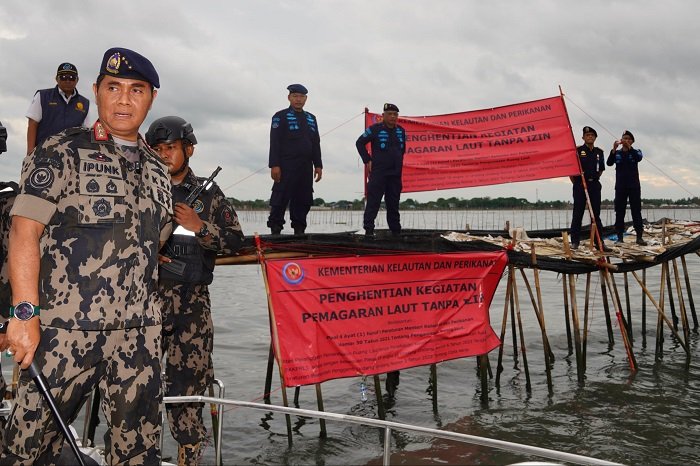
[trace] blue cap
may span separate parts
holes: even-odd
[[[287,90],[288,88],[290,94],[293,93],[299,93],[304,95],[308,95],[308,91],[306,87],[301,84],[292,84],[287,87]]]
[[[392,111],[399,112],[399,108],[394,104],[390,103],[385,103],[383,109],[383,111]]]
[[[596,138],[597,136],[597,131],[591,127],[589,126],[585,126],[584,125],[582,134],[584,137],[586,133],[592,133]]]
[[[131,50],[123,48],[110,48],[104,54],[100,68],[99,75],[104,75],[117,77],[127,79],[134,79],[149,82],[154,88],[159,88],[159,76],[151,62],[143,56]]]
[[[78,75],[78,73],[77,68],[73,64],[66,62],[59,64],[57,71],[57,76],[63,74],[73,74]]]

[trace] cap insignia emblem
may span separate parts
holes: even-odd
[[[121,56],[119,52],[116,52],[109,58],[106,64],[106,71],[114,74],[118,74],[121,63]]]

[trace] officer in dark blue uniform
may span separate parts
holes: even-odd
[[[626,129],[620,140],[616,140],[607,160],[607,166],[615,165],[616,173],[615,196],[614,204],[616,217],[615,228],[618,238],[617,243],[623,243],[624,221],[626,213],[627,200],[629,200],[633,223],[637,238],[636,243],[643,246],[648,244],[643,238],[643,222],[641,212],[641,187],[639,177],[638,164],[643,158],[642,151],[631,147],[635,140],[631,132]],[[617,149],[621,144],[621,150]]]
[[[603,225],[600,219],[601,193],[601,184],[599,179],[605,168],[604,151],[594,145],[597,135],[596,130],[589,126],[584,126],[582,137],[585,144],[576,148],[579,159],[581,170],[585,179],[591,206],[599,234]],[[586,194],[584,190],[582,176],[574,176],[570,178],[573,183],[573,193],[574,205],[570,232],[572,248],[576,250],[579,246],[582,219],[586,208]],[[604,246],[604,250],[609,251],[608,247]]]
[[[383,121],[368,127],[362,135],[356,140],[356,146],[364,164],[368,166],[367,201],[364,214],[363,226],[368,237],[374,236],[375,219],[379,210],[382,197],[384,196],[387,213],[387,222],[392,234],[399,235],[401,231],[399,208],[399,204],[402,187],[402,175],[403,159],[406,149],[406,134],[404,129],[397,124],[399,111],[396,105],[385,102],[382,115]],[[371,156],[366,147],[367,143],[371,143]]]
[[[269,166],[271,170],[271,176],[274,181],[270,202],[270,212],[267,224],[273,234],[280,234],[285,223],[284,215],[288,205],[289,207],[291,225],[297,235],[304,234],[307,225],[306,218],[313,201],[313,181],[320,181],[322,174],[322,166],[319,131],[316,116],[303,110],[307,98],[308,90],[301,84],[288,85],[290,107],[276,113],[272,118],[270,137]]]

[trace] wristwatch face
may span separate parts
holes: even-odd
[[[198,231],[197,236],[202,238],[206,237],[209,233],[208,228],[207,229],[206,225],[203,225],[199,232]]]
[[[25,302],[21,302],[15,307],[14,312],[14,316],[19,319],[24,321],[28,320],[34,316],[34,307],[31,303]]]

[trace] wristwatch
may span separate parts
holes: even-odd
[[[19,303],[15,306],[10,306],[10,317],[14,317],[20,320],[24,321],[28,321],[35,316],[40,316],[40,307],[36,306],[29,302],[24,301]]]
[[[196,234],[197,237],[202,238],[206,237],[210,233],[205,223],[204,222],[202,226],[200,229]]]

